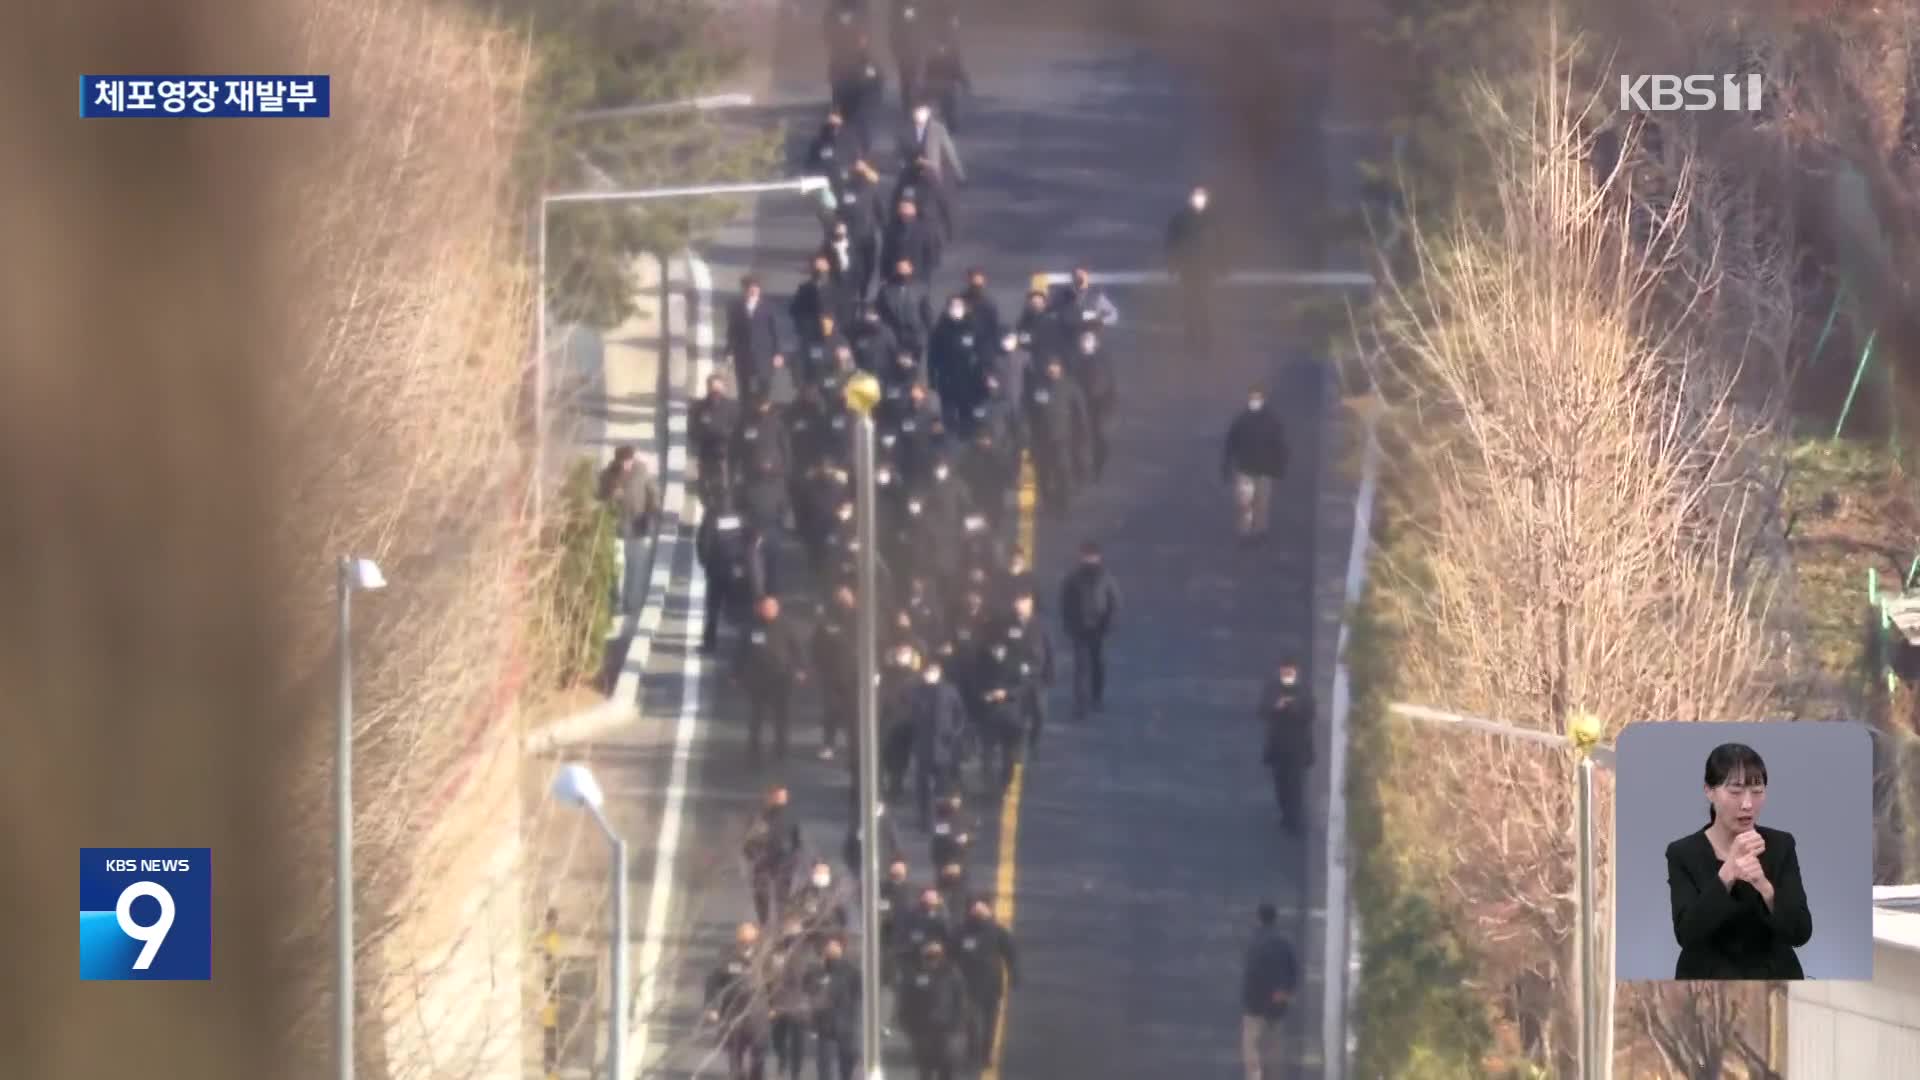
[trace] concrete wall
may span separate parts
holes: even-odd
[[[389,913],[398,923],[382,944],[382,962],[388,976],[384,1000],[368,1005],[382,1009],[389,1080],[520,1080],[524,1076],[523,1039],[528,1020],[522,991],[532,938],[526,925],[521,875],[521,753],[517,726],[509,715],[496,722],[485,736],[469,773],[443,796],[448,807],[419,848],[423,852],[399,910]]]
[[[1811,981],[1789,985],[1788,1044],[1787,1075],[1795,1080],[1873,1080],[1920,1076],[1920,949],[1876,937],[1875,976],[1872,982]]]

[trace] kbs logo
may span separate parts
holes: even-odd
[[[208,980],[211,976],[210,848],[84,848],[80,850],[80,973],[82,980]]]
[[[1620,76],[1620,111],[1707,111],[1714,110],[1759,112],[1762,107],[1762,80],[1758,73],[1743,75],[1691,75]]]

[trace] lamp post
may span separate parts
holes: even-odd
[[[554,205],[581,203],[619,203],[733,195],[753,195],[789,191],[807,194],[827,191],[829,183],[825,176],[808,176],[774,181],[713,184],[628,190],[570,192],[542,196],[537,212],[536,325],[534,405],[535,415],[535,443],[533,457],[533,512],[536,523],[543,519],[549,420],[548,399],[550,379],[547,339],[547,278],[549,214]]]
[[[350,602],[353,591],[376,591],[387,585],[378,565],[370,559],[341,556],[337,568],[338,640],[338,706],[336,722],[336,814],[337,1026],[338,1080],[353,1080],[355,1072],[355,996],[352,765],[352,679],[350,637]]]
[[[843,393],[848,408],[856,414],[855,447],[858,559],[858,675],[860,682],[859,715],[859,819],[863,825],[861,881],[862,939],[862,1062],[867,1080],[881,1078],[880,941],[879,911],[881,863],[878,836],[879,777],[876,530],[875,463],[873,410],[882,396],[879,381],[864,370],[849,377]]]
[[[626,841],[612,828],[603,811],[604,795],[590,769],[583,764],[574,763],[563,766],[556,775],[551,788],[552,793],[561,803],[586,808],[609,842],[612,863],[613,903],[609,965],[610,977],[607,1061],[609,1080],[628,1080],[630,1075],[625,1060],[628,1025],[628,943],[630,939],[630,914],[627,866],[628,852]]]
[[[1604,727],[1598,718],[1586,712],[1569,715],[1566,734],[1557,734],[1405,703],[1391,703],[1388,712],[1407,719],[1462,728],[1540,744],[1561,750],[1572,749],[1576,755],[1577,923],[1575,933],[1575,953],[1579,990],[1576,1041],[1580,1080],[1597,1080],[1611,1075],[1611,1032],[1614,997],[1610,987],[1602,1000],[1597,956],[1593,795],[1594,770],[1598,766],[1612,767],[1614,751],[1600,742]]]

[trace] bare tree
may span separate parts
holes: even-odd
[[[1755,355],[1777,363],[1789,323],[1777,249],[1726,239],[1738,222],[1739,185],[1684,155],[1657,199],[1636,191],[1624,164],[1597,175],[1591,164],[1592,98],[1583,109],[1558,41],[1548,37],[1544,76],[1515,96],[1485,92],[1482,109],[1491,215],[1463,215],[1414,237],[1420,286],[1392,280],[1384,328],[1393,383],[1408,388],[1398,432],[1412,454],[1404,469],[1418,500],[1419,555],[1384,568],[1408,645],[1403,661],[1413,691],[1449,706],[1555,732],[1575,709],[1599,713],[1610,739],[1635,720],[1732,720],[1759,715],[1773,694],[1777,641],[1767,628],[1777,551],[1764,538],[1774,520],[1771,436],[1778,400],[1737,394],[1739,370]],[[1575,880],[1571,760],[1530,748],[1448,735],[1420,765],[1424,785],[1444,807],[1431,826],[1446,841],[1455,898],[1485,934],[1494,985],[1553,987],[1552,995],[1512,995],[1509,1004],[1538,1035],[1532,1052],[1561,1073],[1573,1059],[1571,954]],[[1728,324],[1742,317],[1752,328],[1733,349]],[[1598,820],[1610,821],[1611,784],[1602,784]],[[1602,828],[1599,860],[1612,842]]]

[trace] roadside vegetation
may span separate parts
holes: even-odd
[[[1351,816],[1364,972],[1355,997],[1362,1074],[1461,1077],[1571,1067],[1571,761],[1552,752],[1412,727],[1383,713],[1393,697],[1557,732],[1571,709],[1600,712],[1610,741],[1629,719],[1749,716],[1864,720],[1877,728],[1880,880],[1912,880],[1913,694],[1885,672],[1906,660],[1867,607],[1867,571],[1897,589],[1919,553],[1909,437],[1893,421],[1913,392],[1901,305],[1888,302],[1915,231],[1902,117],[1914,114],[1904,29],[1895,18],[1823,10],[1799,21],[1743,10],[1676,14],[1647,5],[1563,5],[1558,26],[1497,0],[1389,0],[1402,77],[1401,159],[1386,166],[1416,222],[1413,250],[1386,265],[1395,287],[1362,336],[1374,378],[1393,406],[1372,591],[1355,621]],[[1613,1055],[1636,1075],[1696,1076],[1727,1070],[1768,1077],[1767,1003],[1760,988],[1620,986]],[[1613,101],[1620,71],[1763,71],[1772,101],[1762,116],[1622,116]],[[1878,342],[1840,439],[1832,435],[1864,349]],[[1602,781],[1601,822],[1611,818],[1611,781]],[[1843,280],[1857,293],[1830,320]],[[1395,793],[1421,790],[1417,815]]]

